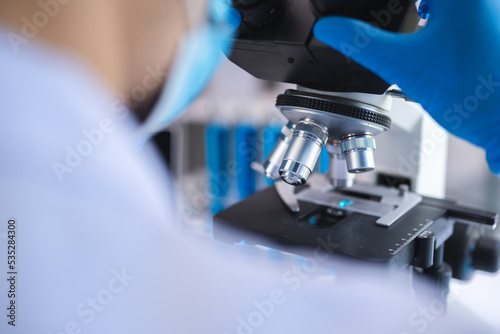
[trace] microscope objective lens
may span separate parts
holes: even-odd
[[[305,184],[313,170],[324,146],[325,146],[328,139],[328,128],[322,124],[310,118],[302,118],[297,124],[293,133],[293,137],[291,141],[280,168],[279,172],[283,180],[288,183],[295,186]]]

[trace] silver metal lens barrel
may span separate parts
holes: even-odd
[[[331,185],[336,188],[347,188],[352,186],[354,181],[355,174],[350,173],[348,172],[346,159],[343,153],[342,153],[340,145],[342,143],[335,141],[329,141],[327,144],[327,150],[329,154],[329,167],[328,174]]]
[[[363,133],[361,134],[355,134],[349,135],[343,138],[341,144],[341,150],[345,156],[349,173],[362,173],[371,171],[375,169],[374,152],[376,148],[375,141],[371,133]]]
[[[279,171],[282,179],[286,182],[292,185],[300,185],[305,184],[315,166],[320,154],[328,139],[328,128],[312,119],[308,118],[303,118],[298,122],[294,131],[292,140],[285,155]]]
[[[281,134],[273,149],[263,164],[265,175],[272,180],[276,180],[280,179],[279,170],[286,152],[287,151],[293,135],[293,131],[296,125],[289,121],[281,130]]]

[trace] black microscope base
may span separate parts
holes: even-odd
[[[249,244],[260,245],[300,255],[309,256],[318,248],[337,254],[386,265],[393,269],[401,269],[410,265],[419,266],[419,256],[430,256],[421,249],[418,238],[423,232],[435,234],[435,243],[430,248],[442,247],[444,242],[452,234],[454,221],[462,221],[494,226],[497,219],[497,214],[457,205],[454,201],[423,197],[421,202],[409,211],[390,227],[376,225],[377,217],[345,210],[335,209],[299,200],[301,210],[297,213],[291,212],[282,202],[274,187],[272,186],[230,207],[216,215],[213,222],[214,239],[229,243],[244,241]],[[426,268],[429,264],[420,267]]]

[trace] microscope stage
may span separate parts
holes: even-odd
[[[363,186],[358,189],[373,189],[373,191],[361,193],[350,190],[312,190],[308,187],[297,188],[296,196],[299,200],[300,212],[292,213],[282,201],[273,185],[223,211],[214,217],[214,239],[229,243],[237,243],[241,241],[250,244],[260,245],[302,255],[312,252],[318,247],[331,253],[341,254],[360,259],[384,263],[393,268],[403,268],[409,265],[428,267],[432,265],[433,250],[443,244],[453,234],[453,226],[456,221],[482,224],[493,227],[497,219],[497,214],[460,206],[452,201],[422,197],[419,203],[410,208],[390,226],[385,226],[378,223],[385,210],[379,210],[375,204],[372,210],[380,213],[369,214],[366,204],[363,209],[356,208],[356,202],[377,204],[380,209],[388,206],[384,202],[384,196],[377,196],[373,194],[392,192],[398,193],[398,189],[375,186],[371,187]],[[327,198],[322,203],[312,197]],[[328,200],[332,195],[336,200]],[[393,211],[399,209],[395,204]],[[337,200],[346,197],[344,201]]]

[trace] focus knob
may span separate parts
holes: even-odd
[[[233,0],[231,3],[234,8],[239,11],[242,17],[242,20],[252,28],[263,28],[277,21],[286,11],[286,0]]]
[[[467,280],[471,278],[474,270],[480,270],[493,273],[500,269],[499,256],[500,258],[500,241],[491,235],[483,235],[482,230],[475,226],[462,223],[455,223],[453,235],[445,242],[445,249],[444,260],[451,265],[454,279]]]
[[[473,266],[475,269],[493,273],[497,272],[500,268],[500,241],[492,236],[482,236],[478,241],[476,245],[475,249],[473,253]]]

